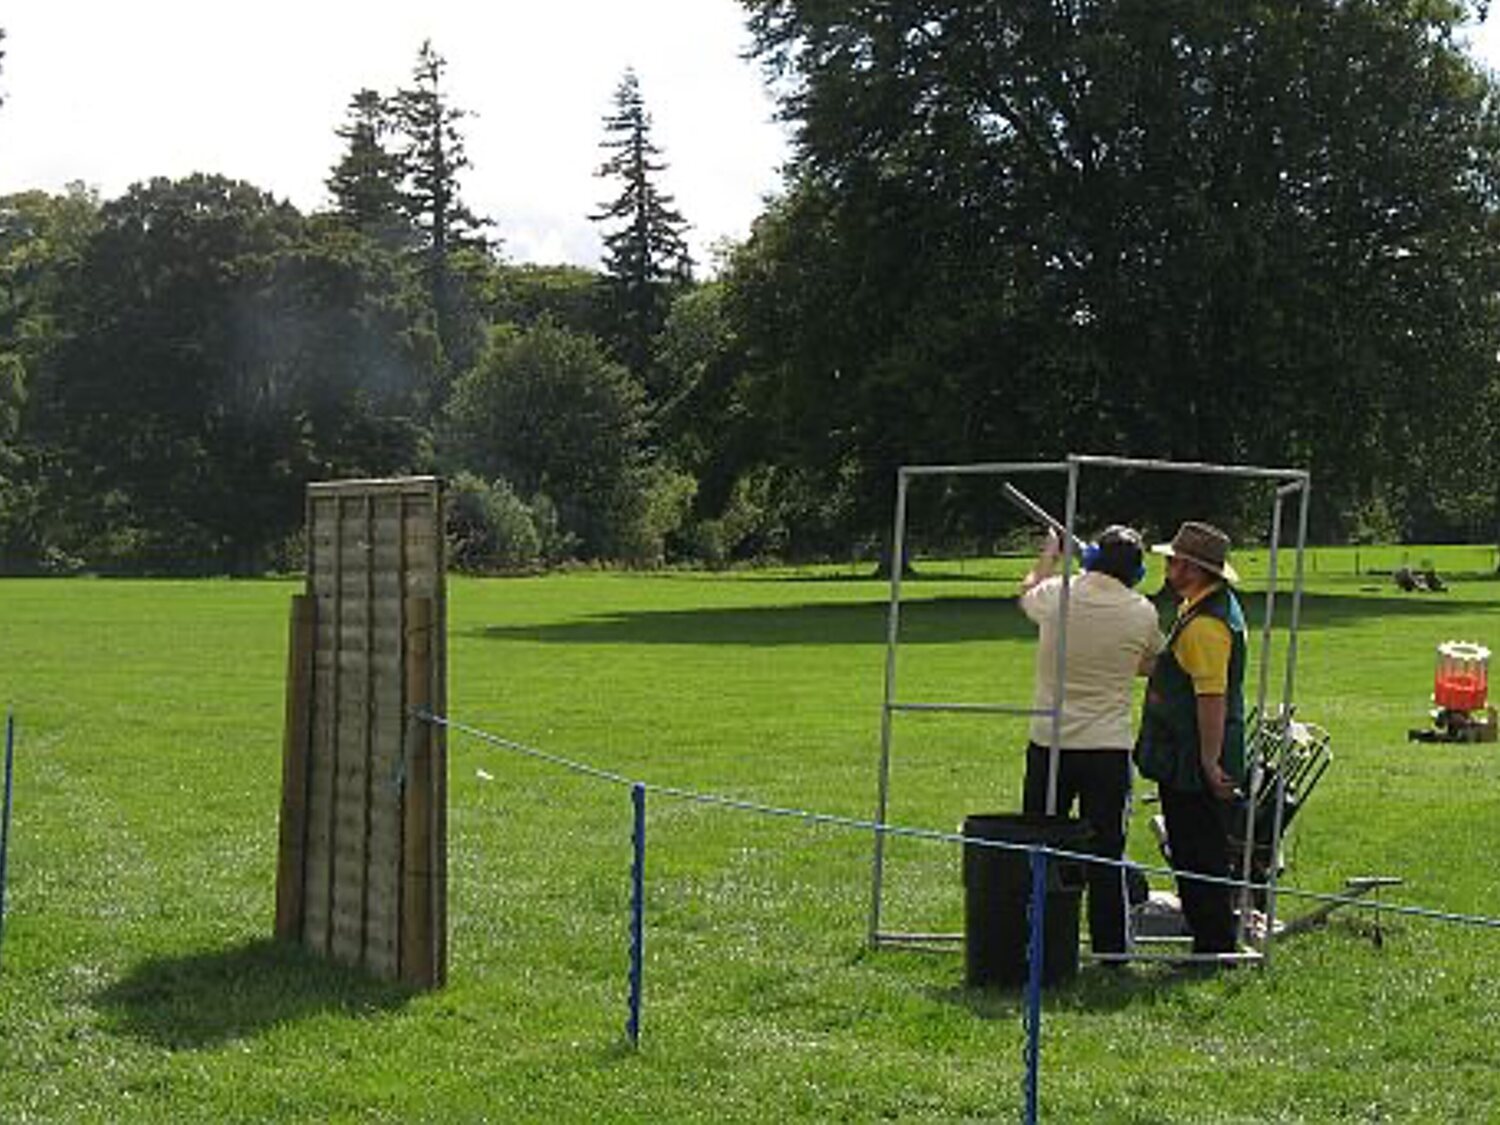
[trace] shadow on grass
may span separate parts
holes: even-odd
[[[461,635],[499,641],[521,641],[530,643],[724,645],[774,647],[885,643],[887,603],[873,601],[853,604],[816,604],[600,613],[582,620],[547,624],[479,627],[461,631]],[[1031,639],[1036,631],[1010,598],[948,596],[902,603],[901,645],[941,644]],[[1376,619],[1452,618],[1500,608],[1500,596],[1485,600],[1451,598],[1441,594],[1419,597],[1319,593],[1303,595],[1301,627],[1314,629],[1358,626]],[[1252,629],[1258,629],[1263,611],[1262,596],[1253,590],[1245,598]],[[1277,599],[1277,624],[1284,627],[1290,616],[1290,593],[1282,590]],[[1172,612],[1171,598],[1158,596],[1155,602],[1166,623]]]
[[[1157,963],[1110,969],[1097,966],[1081,968],[1078,976],[1064,983],[1044,988],[1042,1002],[1044,1013],[1066,1011],[1107,1012],[1124,1010],[1138,1004],[1151,1004],[1169,992],[1218,980],[1222,987],[1236,988],[1257,977],[1257,970],[1241,967],[1229,970],[1197,965]],[[975,1017],[987,1020],[1021,1020],[1026,1006],[1025,989],[977,988],[957,985],[929,991],[933,1001],[967,1009]]]
[[[875,601],[855,604],[806,604],[758,607],[706,608],[687,610],[603,613],[578,621],[538,625],[478,627],[463,634],[493,640],[553,643],[793,646],[803,645],[884,644],[886,634],[887,604]],[[946,597],[903,604],[902,644],[942,643],[1032,637],[1036,630],[1008,598]]]
[[[170,1049],[202,1049],[262,1033],[272,1027],[327,1012],[356,1016],[399,1008],[416,993],[403,985],[377,981],[356,971],[327,963],[292,945],[266,939],[210,952],[145,960],[95,996],[95,1005],[114,1030]]]

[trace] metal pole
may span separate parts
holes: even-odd
[[[1301,503],[1300,507],[1292,602],[1288,631],[1288,651],[1282,703],[1283,711],[1289,715],[1293,705],[1301,605],[1304,586],[1304,558],[1310,507],[1311,478],[1304,478],[1301,483]]]
[[[950,475],[964,476],[981,475],[999,475],[1059,471],[1066,468],[1066,462],[994,462],[951,464],[918,464],[902,466],[901,470],[907,477]]]
[[[872,870],[872,890],[868,940],[872,948],[877,945],[880,931],[885,840],[882,828],[887,821],[889,791],[893,705],[895,701],[896,657],[899,632],[901,585],[904,566],[908,478],[905,468],[898,471],[891,549],[891,581],[888,613],[884,691],[880,736],[881,742]]]
[[[643,916],[644,908],[645,822],[645,786],[638,782],[632,785],[633,821],[632,842],[633,846],[629,965],[629,1010],[626,1025],[626,1035],[632,1047],[638,1046],[639,1036],[643,969],[644,935]]]
[[[1257,801],[1262,779],[1262,731],[1266,729],[1267,721],[1265,707],[1267,699],[1278,573],[1279,543],[1283,511],[1282,489],[1274,493],[1262,630],[1255,712],[1257,729],[1249,734],[1251,757],[1246,800],[1245,833],[1242,850],[1241,867],[1244,883],[1239,892],[1239,917],[1237,927],[1237,945],[1243,945],[1252,902],[1249,886],[1252,880]]]
[[[1270,479],[1284,481],[1305,480],[1309,474],[1304,470],[1243,465],[1226,465],[1198,462],[1175,462],[1167,460],[1076,454],[1068,457],[1070,463],[1084,465],[1153,471],[1182,472],[1203,475]]]
[[[1276,920],[1276,887],[1278,876],[1281,834],[1284,826],[1284,811],[1287,783],[1286,772],[1284,768],[1278,771],[1269,860],[1265,881],[1267,885],[1265,919],[1265,931],[1261,946],[1264,967],[1270,967]]]
[[[1283,499],[1279,490],[1274,498],[1272,524],[1269,546],[1268,571],[1265,596],[1261,654],[1257,688],[1256,712],[1264,719],[1268,687],[1275,604],[1278,580],[1280,530],[1283,516]]]
[[[1079,468],[1071,459],[1068,465],[1064,523],[1062,570],[1056,640],[1055,679],[1049,753],[1045,811],[1048,816],[1057,815],[1057,791],[1060,760],[1062,715],[1066,700],[1066,670],[1068,625],[1070,613],[1070,592],[1074,552],[1076,508]]]
[[[1028,849],[1031,877],[1031,891],[1029,905],[1028,985],[1024,1012],[1026,1034],[1024,1095],[1025,1099],[1024,1121],[1031,1125],[1038,1121],[1041,1017],[1041,995],[1045,950],[1044,934],[1047,856],[1041,848],[1033,846]]]
[[[3,946],[7,876],[8,846],[12,809],[13,783],[14,716],[12,712],[7,712],[5,740],[3,816],[0,820],[0,956],[3,956]]]

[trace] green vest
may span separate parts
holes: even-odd
[[[1149,680],[1134,757],[1141,774],[1172,789],[1195,791],[1205,788],[1200,765],[1196,696],[1191,678],[1177,661],[1173,647],[1185,626],[1201,614],[1217,618],[1229,628],[1232,641],[1225,699],[1226,723],[1221,762],[1225,771],[1242,787],[1246,780],[1243,687],[1247,649],[1245,620],[1239,602],[1227,586],[1221,585],[1176,620]]]

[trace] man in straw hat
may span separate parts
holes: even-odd
[[[1089,851],[1113,861],[1122,859],[1131,779],[1132,713],[1135,676],[1144,675],[1163,643],[1155,607],[1134,588],[1145,575],[1142,537],[1130,527],[1112,525],[1082,551],[1083,573],[1069,587],[1064,706],[1060,721],[1056,811],[1065,814],[1076,800],[1093,833]],[[1061,609],[1061,577],[1052,574],[1061,548],[1055,534],[1049,534],[1042,552],[1022,583],[1021,608],[1040,630],[1035,663],[1034,699],[1036,712],[1029,727],[1023,805],[1026,814],[1046,813],[1052,722],[1048,713],[1056,698],[1057,647]],[[1089,933],[1094,953],[1113,954],[1125,952],[1127,897],[1121,867],[1092,863],[1087,868]]]
[[[1243,784],[1245,773],[1243,684],[1247,652],[1245,616],[1231,587],[1239,578],[1228,559],[1230,540],[1224,532],[1204,522],[1184,522],[1170,543],[1154,546],[1152,551],[1167,556],[1167,582],[1180,599],[1177,617],[1149,680],[1135,755],[1141,774],[1158,782],[1173,866],[1178,873],[1179,894],[1196,953],[1229,953],[1236,949],[1231,890],[1227,884],[1193,880],[1191,872],[1227,879],[1230,873],[1229,818],[1237,787]]]

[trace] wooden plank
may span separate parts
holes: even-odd
[[[371,812],[371,832],[367,886],[367,959],[373,971],[393,979],[399,978],[399,951],[401,928],[401,890],[402,828],[400,803],[394,786],[386,786],[387,799],[377,802]]]
[[[372,938],[366,953],[366,967],[369,972],[383,979],[394,980],[398,975],[398,955],[396,943],[387,937],[381,936]]]
[[[352,902],[346,901],[340,902],[331,921],[331,935],[328,949],[329,955],[339,962],[351,966],[357,967],[361,966],[363,921],[358,908],[358,899],[354,898]]]
[[[370,853],[373,860],[384,862],[400,856],[402,847],[402,810],[391,803],[382,802],[374,806],[371,811]]]
[[[397,651],[400,646],[400,633],[403,611],[401,599],[394,597],[375,602],[369,612],[360,612],[356,615],[348,615],[341,621],[324,620],[319,624],[317,638],[320,648],[328,648],[334,642],[336,633],[362,632],[367,629],[373,629],[376,634],[377,645],[384,650]]]
[[[437,963],[433,927],[431,771],[431,725],[416,718],[411,713],[429,707],[432,633],[432,602],[427,599],[412,599],[407,610],[405,703],[408,711],[404,808],[401,902],[400,979],[418,987],[431,987],[436,983]]]
[[[390,916],[398,930],[402,901],[401,842],[394,838],[372,853],[370,887],[371,903],[381,902],[388,905],[391,912]],[[400,938],[398,933],[392,933],[393,940]]]
[[[430,495],[440,488],[441,479],[433,476],[415,476],[398,478],[370,478],[325,482],[313,482],[308,485],[308,494],[316,500],[326,497],[336,497],[346,493],[365,494]]]
[[[295,941],[301,937],[305,891],[305,857],[308,813],[312,694],[312,654],[316,604],[308,595],[295,595],[292,600],[290,613],[284,729],[282,782],[274,933],[279,940]]]
[[[447,783],[448,770],[445,727],[436,726],[431,729],[432,777],[432,799],[434,822],[433,922],[435,953],[434,986],[440,986],[446,981],[447,959]],[[446,676],[446,548],[443,493],[441,480],[434,482],[429,495],[428,527],[434,532],[427,574],[432,584],[432,641],[429,652],[430,708],[438,715],[447,715]]]
[[[371,887],[366,923],[366,944],[368,949],[383,948],[388,949],[399,958],[395,970],[399,974],[400,897],[399,892],[399,881],[393,881],[389,886]]]
[[[358,690],[362,692],[367,684],[363,674],[372,666],[369,654],[362,652],[345,650],[339,653],[337,660],[341,671],[356,677],[356,685],[342,684],[343,691]],[[373,661],[374,669],[391,678],[399,675],[397,666],[398,654],[378,654]],[[359,636],[356,632],[349,632],[350,637]]]
[[[361,938],[361,960],[368,965],[370,940],[370,905],[372,805],[374,797],[374,783],[370,763],[374,724],[374,695],[372,679],[374,608],[374,576],[377,563],[375,556],[376,522],[373,493],[365,492],[362,505],[363,524],[362,533],[366,550],[362,585],[364,630],[362,652],[364,668],[361,678],[362,712],[359,722],[361,741],[360,754],[365,767],[363,800],[364,818],[360,840],[363,850],[361,861],[361,914],[363,919]]]
[[[332,954],[334,945],[333,930],[335,915],[335,899],[338,889],[337,849],[339,845],[337,815],[340,798],[337,781],[339,761],[340,720],[339,709],[341,674],[339,659],[342,637],[339,626],[341,620],[344,573],[339,561],[342,541],[341,519],[344,505],[341,498],[336,498],[330,510],[325,508],[322,528],[331,531],[333,537],[329,550],[332,559],[324,565],[331,571],[333,582],[327,618],[335,627],[330,649],[331,657],[328,680],[333,704],[329,708],[330,724],[327,733],[327,743],[333,800],[327,818],[329,833],[327,856],[326,905],[327,934],[323,946]],[[309,495],[317,496],[310,488]]]

